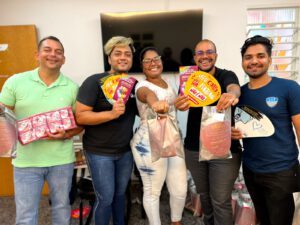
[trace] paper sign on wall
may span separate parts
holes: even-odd
[[[0,44],[0,51],[6,51],[8,47],[8,44]]]

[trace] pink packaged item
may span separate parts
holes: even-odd
[[[51,133],[56,133],[58,128],[66,130],[72,129],[76,127],[76,123],[74,117],[71,106],[66,107],[38,114],[22,119],[17,122],[18,132],[19,141],[24,145],[39,139],[47,136],[47,131]]]
[[[122,99],[124,103],[126,103],[133,88],[135,83],[136,83],[136,79],[132,77],[128,77],[130,78],[121,78],[120,80],[113,96],[113,99],[117,101],[117,100]]]
[[[238,198],[237,204],[238,208],[237,208],[235,225],[256,225],[256,216],[254,207],[249,194],[245,193],[243,195],[242,193],[239,199]]]
[[[203,109],[200,132],[200,143],[199,160],[203,160],[222,159],[230,158],[232,157],[230,149],[231,145],[231,112],[230,108],[222,112],[218,112],[215,106],[204,106]]]
[[[189,77],[193,72],[198,71],[198,66],[181,66],[179,67],[180,79],[179,77],[180,81],[180,95],[184,95],[184,93],[185,85]]]
[[[200,200],[200,194],[191,192],[188,192],[188,194],[186,198],[185,208],[192,212],[194,217],[195,216],[201,217],[202,213],[201,203]]]

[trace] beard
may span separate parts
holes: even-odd
[[[204,69],[205,68],[201,68],[201,66],[197,65],[199,69],[199,70],[204,72],[209,73],[213,70],[215,66],[213,64],[211,67]]]
[[[207,69],[202,69],[199,67],[200,70],[207,73],[210,73],[214,67],[211,67]]]
[[[196,63],[200,71],[207,72],[205,73],[210,73],[215,67],[215,62],[214,64],[211,59],[209,62],[211,63],[211,66],[207,68],[203,68],[201,64],[203,62],[200,60]]]
[[[258,79],[265,75],[266,74],[267,74],[268,69],[269,68],[265,69],[260,72],[247,72],[245,69],[245,73],[252,79]]]
[[[261,73],[257,74],[253,75],[255,74],[250,74],[246,72],[247,75],[252,79],[258,79],[262,77],[262,76],[266,74],[267,73]]]

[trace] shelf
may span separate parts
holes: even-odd
[[[283,36],[287,37],[292,36],[299,30],[296,28],[256,28],[254,29],[250,28],[247,32],[247,36],[261,35],[267,37],[274,37]]]
[[[294,42],[276,42],[274,43],[273,41],[273,51],[288,51],[292,50],[297,47],[297,45],[300,43]]]
[[[74,165],[74,168],[77,169],[83,169],[87,168],[87,164],[83,164],[85,165]]]
[[[271,8],[265,9],[260,8],[247,10],[247,27],[246,33],[247,37],[252,37],[256,35],[261,35],[273,41],[272,56],[272,63],[269,68],[268,72],[270,76],[278,77],[288,79],[297,80],[299,72],[299,48],[298,46],[300,42],[299,35],[300,28],[297,19],[299,8],[289,7],[285,8]],[[249,77],[245,74],[245,81],[249,81]]]
[[[300,43],[298,42],[273,42],[274,45],[287,45],[285,44],[293,45],[297,45]]]
[[[295,26],[296,23],[293,21],[287,21],[285,22],[278,22],[266,23],[260,22],[262,23],[248,23],[247,26],[254,26],[269,25],[278,25],[285,24],[283,25],[288,24],[293,24]]]
[[[83,148],[83,146],[81,142],[75,142],[74,141],[73,146],[74,151],[82,150]]]
[[[297,74],[297,71],[293,70],[284,71],[274,70],[269,70],[268,73],[272,74],[270,73],[274,74],[273,73],[275,74],[284,73],[290,73],[292,75]]]
[[[268,71],[268,72],[270,75],[270,76],[282,78],[286,79],[297,80],[297,71],[270,71],[272,70]]]
[[[276,65],[277,64],[289,64],[293,63],[294,60],[298,60],[298,57],[292,56],[272,56],[272,64]]]

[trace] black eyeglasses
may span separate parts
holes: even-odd
[[[152,63],[153,61],[153,63],[157,63],[161,62],[161,56],[157,56],[153,58],[152,59],[148,58],[143,59],[142,62],[143,64],[147,64],[148,65]]]
[[[200,50],[195,52],[195,55],[198,56],[205,56],[203,55],[211,56],[215,54],[217,52],[211,49],[208,50],[204,51]]]

